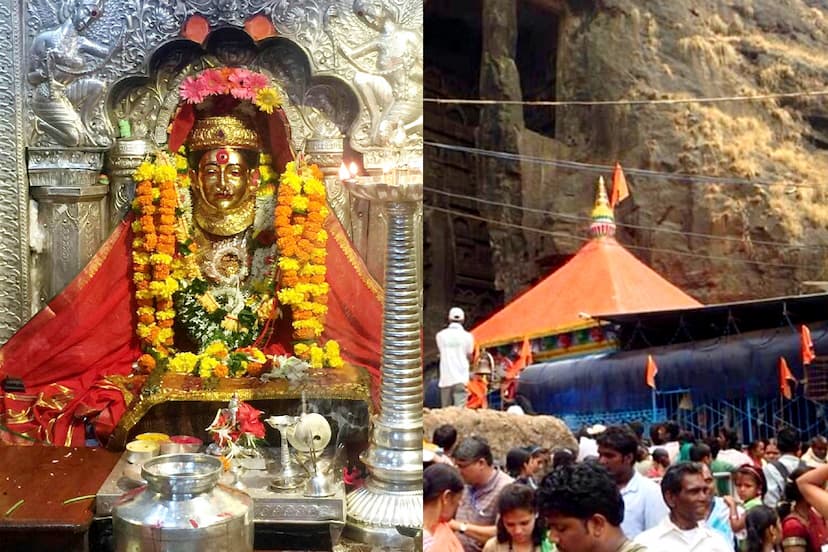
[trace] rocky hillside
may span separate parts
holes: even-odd
[[[802,282],[828,280],[828,209],[825,204],[828,172],[828,94],[748,101],[602,106],[556,107],[554,139],[525,129],[520,107],[484,107],[477,140],[481,147],[512,150],[522,154],[608,165],[619,159],[625,167],[672,173],[746,179],[749,183],[704,183],[628,174],[633,197],[618,207],[619,240],[669,279],[705,303],[814,291]],[[676,99],[828,90],[828,2],[797,0],[672,0],[660,3],[627,0],[571,1],[560,12],[555,88],[557,100]],[[554,213],[588,215],[597,174],[523,162],[517,167],[486,159],[480,163],[480,195]],[[574,253],[583,242],[574,239],[517,230],[492,232],[498,286],[512,294],[540,274],[528,260]],[[513,57],[517,17],[490,17],[486,5],[509,2],[484,2],[481,96],[515,98]],[[554,232],[585,235],[586,221],[528,211],[520,213],[490,206],[486,215]]]

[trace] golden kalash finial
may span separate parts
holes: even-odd
[[[595,203],[591,213],[590,236],[594,238],[610,237],[614,236],[616,228],[613,210],[610,205],[603,177],[599,177],[597,186]]]

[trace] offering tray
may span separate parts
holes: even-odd
[[[328,497],[316,498],[304,497],[302,488],[275,492],[269,488],[278,467],[267,470],[244,470],[240,477],[244,492],[248,493],[254,501],[254,523],[258,525],[279,524],[303,525],[308,524],[324,524],[330,526],[331,536],[337,540],[345,521],[345,489],[341,481],[337,482],[334,494]],[[96,516],[101,517],[111,516],[114,504],[122,494],[136,487],[140,483],[123,474],[129,466],[125,452],[114,467],[96,495]]]

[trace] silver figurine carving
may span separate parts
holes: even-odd
[[[68,0],[61,5],[57,14],[60,21],[59,27],[42,32],[35,37],[30,50],[30,69],[27,76],[30,83],[35,87],[31,105],[35,118],[35,135],[45,134],[60,145],[74,147],[85,145],[109,145],[109,129],[93,128],[94,115],[106,90],[106,82],[91,76],[95,70],[87,56],[91,56],[105,61],[110,57],[112,50],[85,37],[82,33],[102,15],[104,0]]]

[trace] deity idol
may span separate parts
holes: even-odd
[[[240,68],[206,69],[197,79],[182,84],[182,102],[170,127],[168,162],[162,159],[136,172],[135,214],[118,227],[78,277],[0,349],[0,381],[7,375],[21,379],[27,392],[0,394],[0,431],[0,440],[32,439],[62,445],[83,445],[87,428],[104,444],[140,388],[140,378],[125,378],[133,373],[136,359],[152,356],[167,371],[214,377],[245,375],[245,371],[218,374],[218,362],[204,360],[215,352],[230,356],[252,347],[302,356],[312,347],[335,341],[345,362],[367,368],[377,383],[382,313],[381,294],[336,218],[326,209],[321,172],[293,157],[285,114],[266,97],[265,77]],[[209,92],[200,86],[209,79]],[[257,82],[258,91],[244,82]]]

